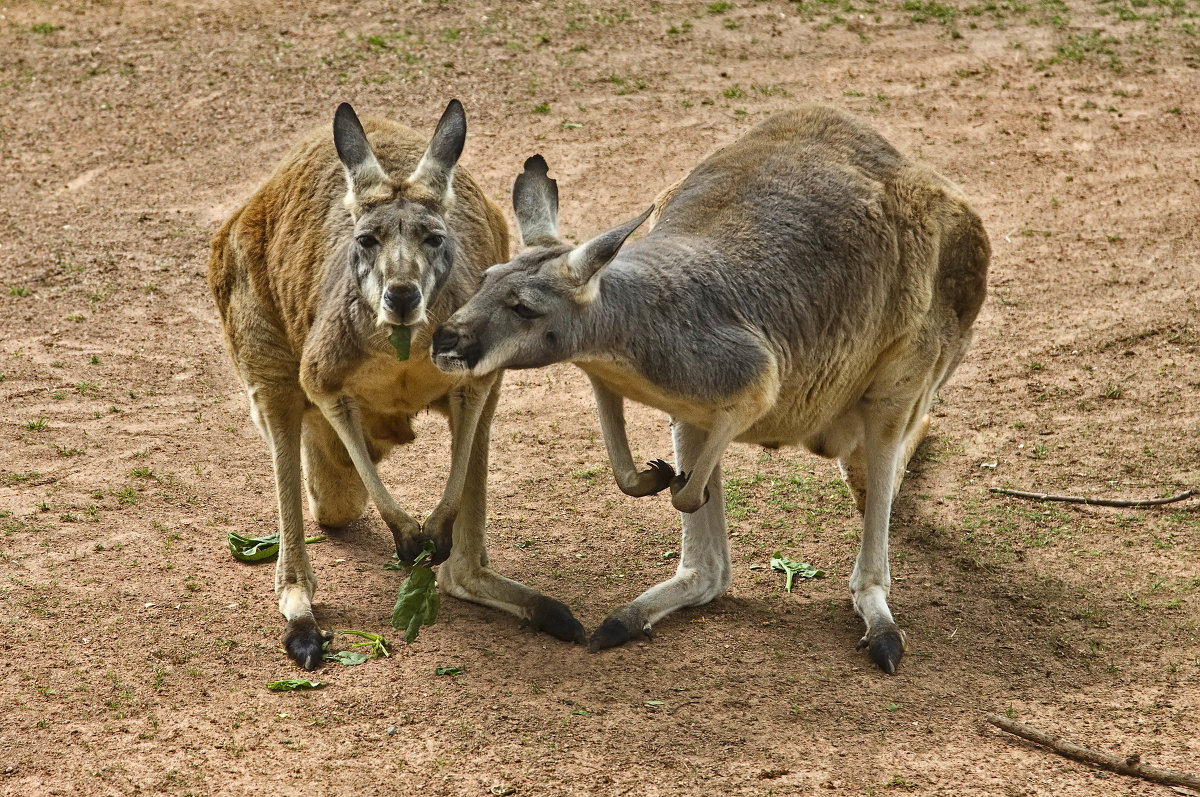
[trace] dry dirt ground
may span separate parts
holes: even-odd
[[[1091,495],[1153,497],[1200,485],[1200,233],[1200,5],[1194,0],[896,0],[548,3],[412,2],[117,2],[23,2],[0,8],[0,590],[4,611],[0,673],[0,792],[7,794],[1055,794],[1169,794],[1169,789],[1076,765],[985,727],[984,713],[999,710],[1086,744],[1177,769],[1200,770],[1200,517],[1195,500],[1156,510],[1120,510],[1031,503],[989,495],[992,485]],[[801,452],[736,448],[725,462],[736,577],[727,597],[659,622],[657,638],[596,655],[532,633],[500,613],[446,598],[438,624],[388,658],[317,673],[325,688],[300,694],[267,692],[266,682],[301,674],[280,651],[271,566],[238,565],[226,550],[226,533],[271,534],[276,518],[269,463],[223,349],[205,275],[209,237],[304,128],[329,124],[340,100],[429,132],[450,97],[464,101],[471,129],[463,161],[502,207],[524,157],[542,151],[560,182],[563,229],[581,238],[633,215],[708,151],[798,101],[827,101],[867,118],[902,149],[959,182],[982,214],[994,247],[991,281],[972,351],[947,388],[894,511],[892,605],[911,647],[896,677],[876,672],[861,653],[846,584],[861,529],[833,464]],[[494,566],[567,602],[588,627],[673,569],[679,523],[666,498],[626,499],[611,480],[585,380],[570,367],[509,374],[493,433],[489,542]],[[387,632],[400,574],[386,569],[391,538],[375,512],[311,549],[320,583],[317,611],[325,626]],[[381,472],[403,505],[427,514],[441,490],[449,454],[444,424],[430,416]],[[671,454],[665,418],[639,407],[630,411],[634,450],[643,459]],[[829,571],[787,593],[766,562],[776,549]]]

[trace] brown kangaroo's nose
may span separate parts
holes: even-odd
[[[419,288],[414,285],[407,285],[396,287],[389,287],[384,294],[383,301],[388,308],[399,315],[404,316],[418,307],[421,300],[421,293]]]

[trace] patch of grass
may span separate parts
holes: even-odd
[[[112,494],[117,498],[120,505],[136,506],[138,501],[138,493],[135,487],[130,486],[117,490],[113,490]]]
[[[740,85],[736,84],[727,88],[722,91],[723,96],[729,99],[734,99],[744,97],[744,92]]]
[[[24,428],[29,431],[40,431],[44,430],[47,424],[45,418],[39,418],[33,421],[30,421],[24,424]]]
[[[945,25],[952,25],[958,14],[958,10],[950,6],[944,5],[936,0],[905,0],[902,7],[906,11],[911,12],[910,18],[913,22],[920,23],[931,21],[935,21]]]
[[[734,5],[733,3],[722,0],[717,0],[719,1],[710,3],[707,7],[707,13],[711,15],[723,14],[733,9]]]
[[[616,95],[626,95],[636,91],[642,90],[648,87],[647,82],[641,79],[633,77],[628,78],[614,74],[608,76],[605,80],[617,86]]]
[[[24,297],[28,295],[28,289],[24,286],[12,286],[9,290],[9,296]]]
[[[43,22],[31,25],[30,30],[35,33],[42,35],[48,35],[59,29],[59,26],[56,26],[51,23]]]
[[[550,114],[550,107],[549,103],[544,102],[540,103],[534,107],[533,112],[537,114]]]
[[[781,87],[772,85],[752,85],[751,88],[764,96],[788,96],[788,92]]]
[[[1067,41],[1056,45],[1056,54],[1038,67],[1040,68],[1057,63],[1080,63],[1092,57],[1101,57],[1106,66],[1115,72],[1122,72],[1123,68],[1113,45],[1120,43],[1117,38],[1103,34],[1096,29],[1085,33],[1072,35]]]
[[[577,478],[591,482],[595,479],[593,478],[606,470],[603,466],[592,466],[586,468],[573,471],[572,475]]]

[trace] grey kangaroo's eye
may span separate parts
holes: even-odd
[[[510,308],[514,313],[523,319],[528,320],[532,320],[541,317],[543,314],[519,302]]]
[[[368,233],[364,233],[356,236],[356,241],[361,248],[368,249],[378,245],[378,239],[372,234]]]
[[[445,236],[438,234],[431,234],[424,239],[424,245],[434,250],[441,248],[445,240]]]

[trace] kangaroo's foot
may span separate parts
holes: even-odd
[[[639,636],[653,638],[653,631],[649,622],[635,609],[629,604],[610,614],[593,633],[588,644],[589,652],[595,653],[601,650],[619,646]]]
[[[324,647],[333,637],[333,633],[321,630],[312,615],[304,615],[288,622],[282,637],[282,643],[289,656],[298,664],[306,670],[312,671],[322,666]]]
[[[562,641],[582,645],[587,639],[583,626],[573,615],[569,607],[560,601],[546,596],[541,596],[531,608],[528,621],[529,627],[535,631],[546,633]]]
[[[905,641],[904,632],[893,624],[892,626],[869,630],[857,644],[857,650],[866,649],[869,657],[875,665],[890,675],[895,674],[897,666],[903,656]]]

